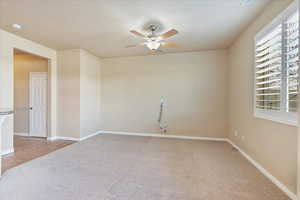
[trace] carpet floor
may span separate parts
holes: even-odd
[[[66,147],[6,171],[0,182],[0,200],[7,200],[288,200],[289,198],[284,194],[226,142],[216,142],[129,136],[107,135],[100,135]]]

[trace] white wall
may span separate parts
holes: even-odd
[[[224,49],[214,51],[205,51],[189,53],[181,53],[161,55],[129,57],[119,58],[103,59],[101,70],[101,101],[102,129],[112,131],[118,131],[150,133],[158,133],[160,132],[157,120],[159,113],[160,101],[162,98],[166,100],[166,110],[165,114],[168,125],[168,134],[192,136],[202,136],[216,138],[225,138],[227,135],[227,78],[227,53]]]
[[[239,147],[253,158],[286,186],[291,191],[296,194],[297,178],[297,127],[257,118],[253,114],[253,94],[254,88],[253,78],[254,38],[257,32],[259,31],[292,2],[292,0],[282,0],[278,1],[273,1],[259,17],[240,35],[229,49],[229,109],[229,117],[230,121],[229,126],[229,138],[236,143]],[[239,136],[234,135],[235,130],[239,132]]]

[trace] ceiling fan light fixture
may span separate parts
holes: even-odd
[[[144,39],[145,41],[145,42],[135,45],[130,45],[125,48],[137,47],[141,45],[145,46],[151,50],[152,51],[159,51],[159,49],[161,46],[169,48],[179,48],[179,45],[175,44],[176,43],[165,42],[166,39],[175,35],[179,33],[178,32],[176,29],[172,29],[168,31],[163,34],[159,35],[156,35],[154,32],[159,28],[156,26],[152,25],[148,28],[151,32],[151,34],[146,36],[146,35],[140,33],[140,32],[133,30],[129,31],[134,35]]]
[[[146,46],[151,50],[157,50],[159,48],[161,44],[159,42],[155,41],[150,41],[146,43]]]

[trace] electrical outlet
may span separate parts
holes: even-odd
[[[243,136],[241,137],[243,141],[245,140],[245,136]]]
[[[237,138],[238,134],[238,131],[236,130],[235,129],[234,134]]]

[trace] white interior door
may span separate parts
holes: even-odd
[[[30,92],[30,131],[29,135],[31,136],[40,137],[47,137],[47,72],[31,72],[30,75]]]

